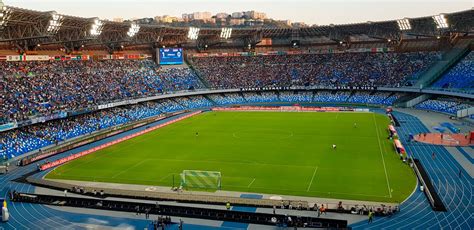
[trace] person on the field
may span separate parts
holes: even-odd
[[[195,135],[197,136],[195,137],[198,137],[199,133],[197,131]]]
[[[357,128],[357,123],[354,123],[354,128]]]
[[[337,147],[335,144],[334,145],[333,143],[332,147],[335,151]]]

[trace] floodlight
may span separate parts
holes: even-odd
[[[188,33],[188,38],[192,40],[197,40],[199,36],[200,28],[190,27]]]
[[[438,14],[440,15],[436,15],[432,17],[434,21],[436,24],[437,29],[444,29],[449,27],[446,17],[444,14]]]
[[[4,6],[0,8],[0,27],[6,26],[7,23],[10,16],[11,16],[10,11],[12,11],[8,9],[7,6]]]
[[[49,22],[48,29],[47,27],[47,32],[55,34],[60,28],[62,24],[62,20],[60,20],[64,17],[54,12],[51,15],[51,20]]]
[[[405,19],[401,19],[397,20],[397,22],[399,29],[403,31],[407,30],[411,30],[412,29],[410,21],[408,18],[403,18]]]
[[[100,20],[96,18],[95,20],[94,18],[93,25],[92,23],[91,28],[89,32],[91,36],[99,36],[101,33],[103,28],[103,24]]]
[[[138,24],[134,23],[133,22],[130,26],[130,27],[127,33],[128,36],[131,37],[135,36],[139,31],[140,30],[140,26]]]
[[[225,39],[229,39],[231,37],[232,33],[232,28],[222,28],[221,31],[220,38]]]

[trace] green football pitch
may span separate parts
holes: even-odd
[[[179,174],[184,170],[201,170],[222,172],[222,190],[258,193],[320,197],[343,199],[390,202],[400,202],[410,195],[416,185],[416,178],[409,166],[402,163],[393,148],[392,142],[387,139],[388,117],[379,114],[343,112],[339,113],[289,112],[206,112],[201,114],[109,147],[58,167],[45,177],[52,179],[61,179],[166,186],[179,185]],[[338,147],[333,150],[333,143]]]

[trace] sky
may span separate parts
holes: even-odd
[[[264,12],[271,18],[279,20],[289,20],[303,23],[320,25],[357,23],[361,22],[390,20],[408,17],[417,17],[473,9],[474,0],[285,0],[164,0],[3,0],[5,5],[43,11],[55,11],[61,14],[84,17],[98,17],[102,19],[125,18],[123,19],[150,17],[162,15],[180,16],[184,13],[189,13],[199,11],[208,11],[214,14],[222,12],[231,13],[252,10]]]

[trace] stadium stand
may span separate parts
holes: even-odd
[[[473,107],[473,106],[459,99],[446,97],[441,97],[437,99],[432,99],[424,101],[419,104],[416,105],[415,108],[426,110],[429,110],[438,112],[447,113],[452,115],[456,115],[458,110],[460,110],[468,108]]]
[[[272,92],[263,92],[261,93],[247,93],[243,94],[245,100],[249,103],[254,103],[277,102],[279,101],[278,96],[276,93]]]
[[[350,92],[346,91],[339,91],[335,92],[327,91],[320,91],[315,94],[314,97],[313,101],[316,102],[336,103],[340,103],[347,102],[347,101],[350,96]]]
[[[180,104],[184,106],[184,108],[191,109],[200,108],[211,107],[213,104],[209,100],[202,96],[193,96],[195,97],[184,98],[186,97],[181,97],[176,99],[176,101]]]
[[[434,88],[451,89],[460,90],[464,90],[471,93],[474,93],[474,52],[470,52],[468,55],[461,60],[452,68],[437,81],[432,85]]]
[[[215,94],[209,95],[209,98],[219,105],[223,105],[240,104],[245,103],[245,99],[239,94],[235,93],[230,93],[223,95]]]
[[[44,116],[61,111],[77,110],[91,106],[124,99],[151,96],[166,92],[202,88],[204,84],[187,68],[173,68],[161,69],[151,60],[108,60],[106,61],[57,61],[35,62],[0,62],[0,67],[5,70],[0,73],[0,90],[2,95],[0,102],[2,106],[0,112],[1,122],[19,121],[40,115]]]
[[[400,86],[404,84],[407,77],[412,77],[423,70],[440,57],[438,52],[417,52],[413,53],[340,53],[323,55],[315,54],[287,55],[251,56],[229,57],[193,57],[194,66],[204,75],[206,80],[215,88],[241,88],[304,85],[332,86],[336,85],[343,86]]]
[[[312,102],[313,97],[313,93],[311,92],[293,92],[289,91],[291,92],[281,92],[279,93],[279,97],[281,102]]]

